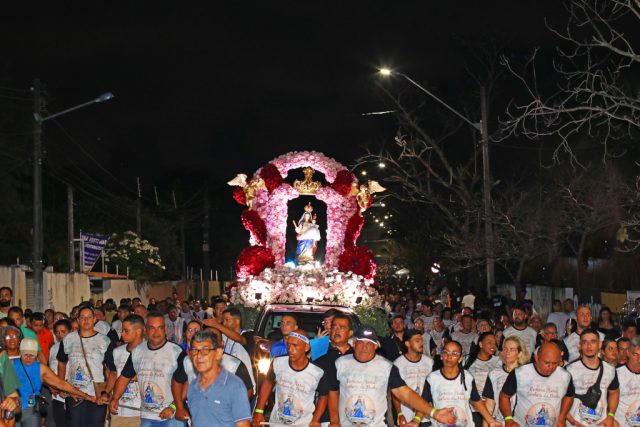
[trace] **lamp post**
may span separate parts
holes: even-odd
[[[428,90],[405,74],[388,68],[383,68],[379,70],[381,75],[386,76],[400,76],[438,102],[443,106],[470,125],[480,133],[482,144],[483,166],[483,199],[485,219],[484,221],[485,229],[486,272],[487,292],[490,296],[490,289],[495,283],[495,263],[493,247],[493,229],[491,219],[492,210],[491,195],[490,166],[489,139],[487,125],[488,118],[486,94],[485,88],[481,86],[481,122],[475,123],[459,112],[437,96]]]
[[[34,208],[33,229],[33,252],[32,256],[33,268],[33,275],[34,311],[43,312],[45,303],[43,284],[43,214],[42,191],[42,127],[44,122],[67,113],[77,110],[96,103],[106,102],[114,97],[113,93],[107,92],[92,100],[81,104],[44,117],[41,115],[42,107],[42,84],[39,79],[35,79],[31,90],[33,93],[34,102],[33,106],[34,110],[33,114],[34,118],[33,136],[34,142],[34,178],[33,204]]]

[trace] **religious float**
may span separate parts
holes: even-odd
[[[237,286],[232,289],[231,299],[234,304],[257,308],[265,304],[286,303],[315,304],[368,307],[380,306],[380,298],[373,286],[376,265],[370,249],[356,245],[365,220],[363,214],[371,205],[373,193],[385,190],[376,181],[360,183],[350,171],[338,162],[318,152],[304,151],[288,153],[278,157],[259,169],[250,178],[245,174],[239,174],[227,184],[234,187],[233,198],[246,207],[241,216],[242,224],[249,233],[249,246],[242,250],[236,262]],[[295,257],[286,262],[287,227],[295,231]],[[302,197],[309,200],[300,213],[289,219],[289,202]],[[326,203],[326,229],[318,220],[314,204]],[[289,172],[302,169],[305,179],[287,180]],[[318,245],[324,235],[324,260],[320,261],[317,252]],[[316,173],[324,175],[323,181],[313,179]]]

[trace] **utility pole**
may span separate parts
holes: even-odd
[[[181,268],[181,272],[182,270],[181,276],[182,280],[187,280],[186,264],[185,241],[184,216],[181,212],[179,215],[180,237],[180,246]],[[175,194],[175,190],[172,190],[172,196],[174,207],[174,211],[178,209],[176,196]]]
[[[43,258],[43,212],[42,189],[42,100],[42,85],[39,79],[35,79],[32,87],[33,97],[33,107],[34,123],[33,132],[34,148],[33,205],[34,214],[32,235],[33,239],[33,252],[32,256],[33,270],[34,311],[40,312],[44,311],[43,270],[42,260]]]
[[[69,273],[73,274],[75,271],[74,239],[74,197],[72,185],[68,184],[67,187],[67,197],[68,219],[68,241]]]
[[[141,188],[140,179],[141,178],[137,177],[137,183],[138,197],[136,205],[136,233],[140,239],[142,238],[141,229]]]
[[[210,229],[209,208],[209,204],[208,183],[205,184],[204,205],[204,212],[203,235],[202,247],[203,259],[201,281],[202,286],[201,291],[203,292],[196,292],[196,297],[201,298],[205,292],[205,286],[208,282],[208,278],[210,269]],[[206,292],[208,294],[208,286]]]
[[[489,136],[488,131],[488,109],[486,95],[486,90],[483,85],[481,88],[481,124],[482,151],[483,163],[483,192],[484,204],[485,226],[486,275],[487,285],[487,295],[490,295],[491,289],[495,284],[494,235],[493,237],[492,216],[491,180],[490,167]]]

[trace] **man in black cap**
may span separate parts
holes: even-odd
[[[361,326],[354,336],[354,354],[342,356],[336,360],[336,367],[335,378],[329,380],[330,388],[329,397],[330,427],[360,425],[366,425],[370,427],[384,427],[387,408],[387,394],[388,390],[405,405],[444,424],[453,425],[455,421],[455,416],[452,408],[442,409],[436,409],[428,403],[402,380],[398,368],[384,358],[376,354],[379,344],[378,337],[374,329],[368,326]]]

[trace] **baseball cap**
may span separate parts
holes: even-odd
[[[414,336],[424,334],[420,331],[415,329],[410,329],[404,332],[404,340],[407,341],[411,339]]]
[[[38,341],[32,338],[25,338],[21,341],[20,346],[20,352],[23,354],[30,354],[36,356],[37,356],[38,350]]]
[[[361,326],[354,335],[354,339],[359,340],[366,340],[374,343],[380,345],[377,334],[374,328],[370,326]]]

